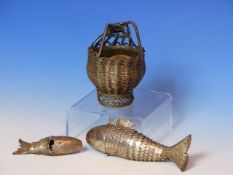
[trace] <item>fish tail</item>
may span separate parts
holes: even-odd
[[[191,135],[189,135],[182,140],[173,146],[168,149],[167,155],[169,159],[170,160],[174,162],[180,169],[182,172],[186,168],[188,161],[189,158],[187,152],[191,143]]]
[[[20,148],[18,148],[15,152],[14,150],[13,155],[20,154],[27,154],[29,152],[31,145],[31,144],[20,139],[19,138]]]

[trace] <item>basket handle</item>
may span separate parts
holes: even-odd
[[[143,50],[140,37],[139,34],[139,33],[136,23],[132,21],[128,21],[126,22],[117,23],[111,24],[106,24],[102,40],[99,51],[97,57],[100,57],[101,53],[102,52],[105,40],[110,27],[116,28],[115,29],[115,31],[118,32],[120,31],[120,28],[118,27],[126,25],[131,24],[134,28],[136,35],[139,49],[143,52]]]

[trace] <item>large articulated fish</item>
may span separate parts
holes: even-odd
[[[107,125],[98,126],[89,130],[86,136],[87,142],[95,149],[109,155],[117,156],[132,160],[145,161],[172,161],[179,167],[182,172],[187,165],[188,161],[188,156],[187,152],[189,148],[191,141],[191,135],[189,135],[179,142],[173,146],[169,147],[158,143],[154,141],[133,129],[131,128],[133,123],[125,119],[118,118],[114,125],[112,119]]]

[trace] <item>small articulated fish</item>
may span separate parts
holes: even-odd
[[[188,156],[187,152],[191,143],[191,135],[189,135],[179,142],[173,146],[169,147],[158,143],[154,141],[133,129],[132,130],[133,123],[124,119],[119,118],[114,122],[111,118],[109,123],[105,125],[98,126],[89,130],[86,136],[87,143],[91,145],[95,149],[108,155],[117,156],[132,160],[145,161],[172,161],[179,167],[182,172],[187,165],[188,161]]]
[[[82,142],[79,140],[75,138],[66,136],[50,136],[52,137],[47,137],[36,142],[29,143],[19,139],[20,147],[19,149],[12,153],[15,155],[18,154],[38,154],[54,156],[63,155],[79,152],[81,150],[82,146]]]

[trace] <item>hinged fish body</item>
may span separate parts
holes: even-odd
[[[145,161],[165,161],[169,160],[175,162],[178,167],[183,171],[187,164],[188,160],[188,156],[187,152],[189,148],[191,141],[191,134],[173,146],[169,147],[158,143],[154,141],[133,129],[132,128],[123,126],[120,122],[116,122],[116,125],[110,124],[95,127],[88,131],[86,138],[87,142],[95,149],[109,155],[117,156],[132,160]]]

